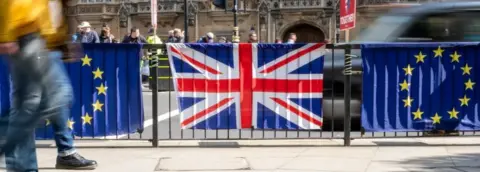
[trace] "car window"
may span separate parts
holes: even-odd
[[[480,18],[478,17],[480,14],[480,12],[471,12],[467,13],[464,13],[464,15],[458,17],[461,17],[463,29],[464,30],[463,35],[463,40],[466,41],[476,42],[480,41]]]
[[[432,15],[424,17],[419,18],[414,22],[403,32],[398,37],[395,41],[404,42],[412,41],[417,42],[421,41],[434,42],[453,42],[476,41],[480,41],[480,18],[477,17],[480,13],[472,11],[468,11],[466,12],[455,12],[446,14],[436,15]]]
[[[378,19],[367,28],[363,30],[362,31],[359,35],[353,42],[369,42],[386,41],[389,36],[399,27],[403,25],[405,25],[411,20],[411,16],[405,16],[385,15],[387,16],[383,16]]]

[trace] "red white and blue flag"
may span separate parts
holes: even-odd
[[[174,80],[180,114],[180,122],[183,129],[236,129],[243,128],[266,129],[320,129],[322,125],[323,64],[325,51],[325,44],[320,43],[304,44],[242,44],[167,44],[168,53]]]

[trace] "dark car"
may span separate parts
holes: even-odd
[[[391,42],[480,42],[480,1],[451,1],[450,2],[434,3],[425,4],[412,7],[396,9],[380,17],[372,24],[363,31],[352,43],[353,44]],[[343,80],[344,50],[336,50],[333,59],[329,53],[325,59],[325,99],[323,103],[324,111],[324,121],[325,125],[329,125],[331,119],[335,119],[335,126],[342,128],[344,115],[343,94]],[[352,98],[351,105],[353,126],[359,126],[359,119],[361,112],[361,92],[362,80],[361,75],[354,75],[352,78]],[[353,71],[361,71],[361,58],[353,58]],[[352,50],[352,54],[361,57],[360,49]],[[335,95],[332,100],[329,96],[333,91]]]

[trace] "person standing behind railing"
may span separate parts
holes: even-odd
[[[287,42],[289,44],[295,44],[297,39],[296,34],[294,33],[289,33],[289,38]]]
[[[132,43],[143,44],[147,43],[147,41],[140,33],[139,29],[135,27],[133,27],[132,29],[131,27],[130,33],[124,37],[122,43]]]
[[[161,49],[157,49],[156,52],[155,56],[154,58],[152,54],[153,54],[152,50],[149,50],[149,52],[147,52],[147,58],[143,60],[142,61],[141,71],[142,75],[142,82],[144,83],[148,81],[148,78],[150,74],[150,59],[155,58],[156,58],[162,53]],[[154,34],[156,33],[155,30],[157,28],[151,27],[148,32],[149,36],[147,38],[147,43],[152,44],[163,44],[163,43],[160,38],[156,35]]]
[[[77,30],[76,31],[72,36],[72,42],[75,43],[80,43],[81,41],[82,35],[82,31],[80,27],[79,26],[81,25],[77,26]]]
[[[283,43],[282,40],[283,39],[277,38],[275,39],[275,43],[281,43],[279,44]]]
[[[109,26],[105,24],[106,25],[103,25],[101,33],[99,39],[100,37],[100,43],[117,43],[113,34],[111,34]]]
[[[148,43],[146,39],[140,33],[139,29],[135,27],[134,27],[130,29],[130,34],[126,35],[123,40],[122,43],[139,44],[143,44]],[[140,58],[141,56],[140,63],[140,74],[141,72],[142,74],[142,66],[143,68],[146,58],[147,60],[147,55],[146,50],[142,50],[140,53]],[[142,81],[143,81],[143,77],[142,77]],[[143,85],[142,83],[142,87],[143,89]]]
[[[252,32],[249,34],[249,38],[248,43],[258,43],[258,38],[256,33]]]
[[[174,43],[184,43],[184,32],[177,28],[173,30],[174,34]]]
[[[175,42],[174,31],[175,30],[169,30],[168,33],[168,37],[166,43],[174,43]]]
[[[227,43],[227,41],[226,37],[220,37],[218,41],[218,43]]]
[[[89,22],[83,21],[78,27],[82,29],[81,43],[100,43],[100,40],[97,32],[96,31],[91,29],[91,26]]]
[[[198,43],[212,43],[214,42],[214,38],[215,36],[212,32],[208,32],[207,34],[206,32],[206,35],[200,38],[197,42]]]

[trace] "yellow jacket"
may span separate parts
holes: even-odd
[[[48,48],[55,48],[62,45],[66,44],[68,36],[68,28],[66,22],[66,17],[63,12],[66,5],[66,0],[48,0],[48,10],[44,11],[44,14],[42,14],[42,21],[49,21],[42,23],[42,34],[46,40]]]
[[[39,32],[46,40],[49,48],[64,44],[67,36],[67,28],[65,24],[64,19],[62,2],[59,0],[0,0],[0,42],[9,42],[16,41],[21,36],[32,33]]]

